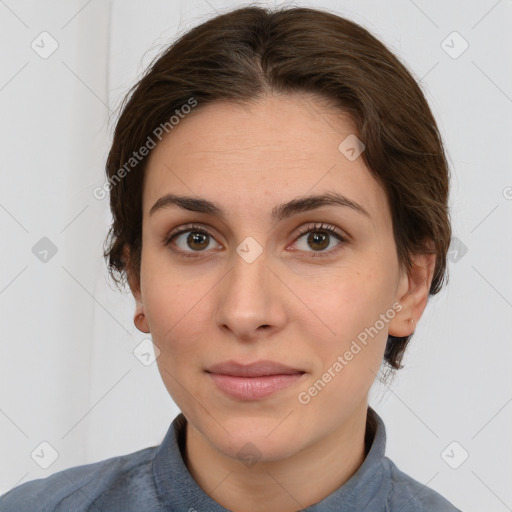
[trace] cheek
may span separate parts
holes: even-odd
[[[380,315],[391,305],[393,288],[389,273],[384,270],[372,268],[368,264],[367,269],[346,268],[337,276],[330,275],[321,280],[316,280],[315,286],[308,286],[307,294],[310,298],[311,309],[318,311],[318,315],[324,322],[325,326],[323,330],[326,334],[343,339],[350,337],[357,336],[360,330],[373,325]]]
[[[194,382],[201,372],[198,357],[203,351],[205,335],[204,319],[206,315],[203,309],[205,304],[204,295],[206,291],[192,285],[178,282],[179,276],[160,275],[147,280],[147,292],[144,301],[148,311],[148,319],[153,341],[160,351],[159,356],[156,361],[163,383],[173,400],[183,412],[190,415],[194,410],[191,394]]]
[[[361,378],[368,380],[376,377],[369,369],[374,369],[376,373],[381,363],[387,339],[388,326],[394,315],[394,310],[390,309],[393,302],[393,288],[389,272],[375,270],[368,265],[366,270],[358,270],[352,269],[342,277],[325,281],[323,287],[309,287],[311,309],[318,315],[309,315],[309,330],[313,344],[312,350],[318,358],[317,374],[323,373],[329,369],[337,375],[343,374],[347,376],[346,386]],[[342,357],[343,371],[338,371],[333,366]]]
[[[148,258],[145,262],[146,268],[141,284],[145,311],[154,343],[158,346],[162,359],[168,359],[169,354],[179,354],[182,358],[179,364],[186,364],[193,359],[185,357],[195,352],[201,338],[204,334],[204,327],[203,323],[206,316],[204,309],[208,290],[211,286],[206,285],[204,279],[200,282],[191,282],[184,277],[183,271],[172,270]]]
[[[323,307],[318,310],[325,325],[318,327],[315,320],[315,329],[311,322],[308,328],[310,344],[309,349],[314,360],[311,377],[302,389],[304,400],[310,400],[314,408],[321,411],[331,411],[328,416],[324,416],[324,421],[334,421],[361,401],[368,393],[379,371],[382,361],[387,339],[387,323],[381,320],[390,305],[386,299],[389,295],[383,281],[378,282],[369,274],[360,273],[337,283],[332,283],[330,293],[323,298]],[[317,297],[317,307],[321,299]],[[336,412],[332,407],[337,404]]]

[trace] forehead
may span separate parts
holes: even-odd
[[[310,95],[268,95],[248,104],[240,105],[224,101],[212,103],[189,114],[153,149],[146,166],[143,197],[144,216],[148,216],[151,208],[162,195],[169,193],[205,198],[212,202],[224,204],[233,214],[240,214],[243,210],[258,214],[259,209],[267,215],[273,207],[295,197],[328,192],[338,192],[360,204],[376,219],[387,213],[387,203],[384,192],[365,165],[361,157],[351,161],[340,151],[339,146],[348,137],[356,136],[356,130],[350,117],[321,99]]]

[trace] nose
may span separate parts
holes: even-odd
[[[236,254],[232,268],[222,280],[217,289],[217,305],[215,315],[217,325],[232,337],[241,341],[253,341],[271,336],[282,329],[286,320],[286,312],[284,306],[286,298],[286,287],[277,276],[277,272],[270,267],[265,252],[264,252],[251,262]]]

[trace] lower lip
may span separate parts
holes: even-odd
[[[279,391],[288,387],[296,382],[301,378],[303,374],[298,374],[274,375],[255,377],[242,377],[220,374],[209,373],[210,376],[221,391],[233,398],[245,400],[255,400],[267,397]]]

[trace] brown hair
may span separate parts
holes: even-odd
[[[188,31],[157,56],[124,98],[106,165],[106,172],[110,185],[110,206],[113,218],[104,253],[110,274],[116,283],[125,282],[126,277],[137,286],[139,282],[142,244],[142,197],[144,170],[147,158],[141,158],[132,165],[136,170],[126,170],[126,163],[132,159],[134,151],[148,144],[150,134],[164,124],[193,98],[200,108],[217,100],[227,100],[241,104],[255,100],[268,91],[291,93],[311,93],[323,98],[350,115],[365,146],[362,156],[373,176],[384,187],[391,209],[395,242],[401,267],[409,270],[412,264],[411,255],[436,253],[436,262],[429,295],[439,292],[447,275],[446,257],[451,237],[451,229],[448,209],[449,171],[439,131],[424,95],[415,80],[400,61],[378,40],[358,24],[328,12],[309,8],[280,8],[272,10],[249,5],[215,17]],[[400,369],[405,349],[412,335],[400,338],[389,335],[384,358],[391,369]],[[131,250],[127,266],[125,248]]]

